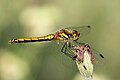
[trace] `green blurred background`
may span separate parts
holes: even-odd
[[[58,45],[53,42],[41,43],[16,44],[8,44],[8,40],[11,39],[19,37],[28,37],[32,36],[32,37],[45,35],[50,33],[54,33],[57,30],[67,27],[72,26],[91,25],[92,27],[91,31],[87,36],[82,38],[80,42],[84,42],[88,43],[94,48],[100,52],[102,52],[105,57],[105,61],[104,64],[100,65],[95,65],[94,74],[94,80],[119,80],[120,76],[120,64],[119,60],[120,52],[120,43],[119,45],[120,39],[120,0],[66,0],[0,0],[0,80],[81,80],[80,77],[77,67],[74,61],[67,57],[63,54],[60,51],[61,46]]]

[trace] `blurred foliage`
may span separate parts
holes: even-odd
[[[120,54],[119,44],[120,38],[119,33],[120,35],[120,8],[119,10],[120,5],[120,1],[118,0],[94,0],[90,1],[86,0],[63,0],[65,1],[59,0],[0,0],[0,80],[79,80],[77,76],[78,70],[74,61],[73,61],[60,52],[60,50],[62,46],[57,45],[55,42],[39,43],[17,44],[8,44],[8,40],[11,39],[19,37],[41,36],[44,34],[54,33],[55,31],[69,26],[74,26],[89,25],[93,26],[91,31],[88,35],[81,39],[81,42],[85,42],[90,44],[92,47],[101,52],[102,52],[105,57],[105,64],[101,66],[94,65],[95,69],[94,72],[95,76],[99,77],[94,80],[119,80],[120,76],[119,77],[120,71],[119,72],[120,64],[119,62],[118,62]]]

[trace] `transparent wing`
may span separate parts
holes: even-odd
[[[61,52],[61,48],[62,48],[65,42],[63,41],[58,41],[54,42],[54,41],[51,43],[53,48],[55,49],[54,52],[55,54],[53,56],[57,63],[60,65],[64,66],[64,67],[73,71],[74,71],[74,67],[76,67],[74,61],[72,60],[73,59],[67,56],[63,53]],[[68,47],[66,51],[70,54],[73,55],[72,51],[71,51]],[[54,45],[53,46],[53,44],[54,44]]]
[[[96,65],[103,65],[105,62],[105,58],[103,54],[103,53],[100,52],[90,46],[90,53],[91,51],[94,57],[94,62],[92,62]],[[88,43],[78,43],[81,45],[86,45]]]
[[[91,51],[94,56],[94,64],[96,65],[100,64],[98,65],[103,65],[105,62],[105,58],[103,54],[96,50],[92,48],[91,47]]]
[[[64,29],[66,29],[75,30],[79,32],[80,32],[80,37],[82,37],[88,34],[91,30],[91,26],[87,25],[89,26],[84,26],[72,27],[68,27]]]
[[[105,59],[104,55],[95,49],[90,46],[89,46],[90,48],[90,53],[91,51],[94,57],[94,62],[92,62],[96,65],[99,65],[97,64],[102,65],[105,63]],[[79,43],[76,45],[83,46],[84,45],[88,45],[87,43]]]

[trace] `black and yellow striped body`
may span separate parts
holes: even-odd
[[[35,42],[48,41],[54,40],[54,34],[50,34],[45,36],[40,37],[36,37],[26,38],[18,38],[10,40],[9,43],[24,43],[31,42]]]

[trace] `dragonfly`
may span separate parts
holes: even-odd
[[[75,46],[75,44],[72,48],[71,46],[71,49],[74,54],[73,60],[74,59],[75,60],[79,70],[83,78],[83,80],[92,80],[93,70],[93,63],[95,62],[96,58],[99,58],[95,56],[95,54],[100,55],[98,56],[102,59],[104,59],[104,56],[102,54],[95,50],[93,51],[89,44],[85,43],[87,44],[83,43],[81,44],[80,42],[79,44]]]
[[[46,36],[35,37],[21,38],[17,38],[9,40],[9,42],[7,42],[12,44],[15,43],[22,43],[35,42],[39,42],[54,41],[60,41],[64,42],[64,43],[61,49],[61,52],[65,53],[65,54],[70,57],[72,56],[66,53],[66,49],[71,47],[71,43],[78,43],[78,39],[83,36],[84,36],[89,33],[89,32],[91,28],[91,26],[79,26],[77,27],[69,27],[61,29],[52,34],[44,35]]]

